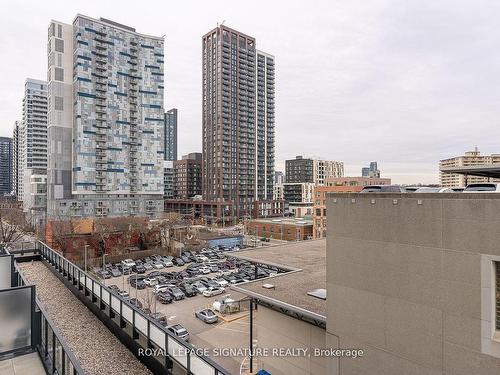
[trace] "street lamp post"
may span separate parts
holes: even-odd
[[[84,269],[86,273],[87,271],[87,249],[89,246],[90,245],[86,244],[84,246]]]

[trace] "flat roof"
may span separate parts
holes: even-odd
[[[287,225],[297,225],[299,226],[312,225],[313,223],[312,219],[308,218],[291,218],[276,217],[272,218],[261,218],[249,220],[252,222],[256,222],[270,224],[274,224],[278,225],[282,224]]]
[[[444,173],[465,174],[463,175],[477,176],[493,178],[500,178],[500,165],[485,164],[485,165],[466,166],[456,167],[444,167],[439,170]]]
[[[314,240],[302,241],[282,245],[262,247],[228,254],[235,257],[253,262],[268,264],[291,270],[292,271],[272,277],[260,279],[230,287],[236,290],[269,303],[278,307],[290,308],[307,313],[310,317],[325,321],[326,317],[326,301],[306,294],[315,289],[326,289],[326,238]],[[272,284],[275,288],[268,289],[263,287],[264,284]]]

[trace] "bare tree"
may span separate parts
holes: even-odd
[[[2,207],[0,210],[0,244],[5,245],[9,245],[22,239],[25,235],[33,233],[33,229],[25,214],[21,208],[13,207]]]
[[[70,219],[65,219],[59,218],[56,220],[52,220],[47,224],[48,228],[49,236],[51,240],[51,245],[60,251],[65,258],[71,245],[71,236],[73,232],[73,221]]]
[[[171,242],[171,231],[175,226],[185,224],[185,222],[179,214],[175,213],[164,213],[161,218],[154,220],[149,221],[149,231],[159,231],[160,246],[164,248],[170,248]]]

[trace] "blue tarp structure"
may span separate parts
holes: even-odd
[[[210,247],[221,246],[226,248],[230,248],[236,246],[243,246],[244,236],[242,235],[238,235],[236,236],[217,238],[207,240],[207,242]]]

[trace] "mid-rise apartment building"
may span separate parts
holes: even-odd
[[[6,195],[12,193],[12,176],[13,168],[12,164],[13,160],[13,145],[12,138],[6,137],[0,137],[0,196]]]
[[[17,168],[17,183],[18,199],[23,202],[23,210],[32,215],[35,219],[35,224],[44,221],[46,206],[46,187],[43,182],[46,180],[47,166],[47,124],[48,102],[47,92],[48,86],[46,81],[39,80],[28,78],[25,82],[24,95],[22,105],[22,120],[17,132],[17,140],[18,144],[16,168]]]
[[[464,155],[442,160],[439,161],[440,179],[440,185],[444,187],[464,187],[468,184],[473,183],[479,183],[491,181],[500,182],[500,179],[491,179],[487,177],[475,176],[468,176],[464,174],[445,173],[442,169],[457,167],[465,167],[500,164],[500,154],[485,155],[481,155],[480,151],[476,147],[474,151],[465,152]]]
[[[177,160],[177,132],[178,110],[175,108],[165,112],[165,122],[164,145],[165,152],[164,156],[165,160],[171,160],[169,161]]]
[[[170,199],[174,198],[175,186],[175,174],[174,170],[173,161],[167,160],[166,159],[163,163],[164,169],[164,198],[166,199]]]
[[[285,179],[287,183],[313,183],[316,185],[324,185],[326,179],[336,177],[342,177],[344,174],[344,167],[343,162],[333,161],[318,159],[304,158],[301,156],[296,156],[296,159],[285,160]]]
[[[95,19],[78,14],[71,25],[52,20],[49,26],[48,51],[49,109],[48,124],[49,152],[47,184],[48,216],[121,216],[136,215],[153,217],[163,210],[164,180],[164,151],[165,113],[163,107],[164,85],[164,38],[139,34],[134,28],[101,18]]]
[[[288,214],[297,217],[308,216],[312,215],[315,184],[311,182],[305,183],[282,183],[283,191],[283,198],[288,208]]]
[[[12,140],[12,191],[17,200],[19,196],[19,174],[21,170],[19,164],[19,142],[20,144],[19,134],[21,123],[20,121],[15,121],[14,124]]]
[[[174,197],[181,199],[189,199],[202,194],[202,153],[189,153],[191,154],[184,155],[181,160],[177,160],[173,162],[174,174]]]
[[[203,88],[202,92],[203,110],[203,196],[206,201],[231,201],[237,217],[251,215],[253,201],[271,199],[273,195],[275,106],[274,100],[275,84],[275,60],[273,56],[256,50],[256,39],[226,26],[220,25],[203,36],[202,49]]]
[[[391,185],[391,178],[360,177],[339,177],[337,178],[328,178],[325,182],[325,186],[350,186],[352,187],[357,186],[361,186],[361,187],[369,185]]]

